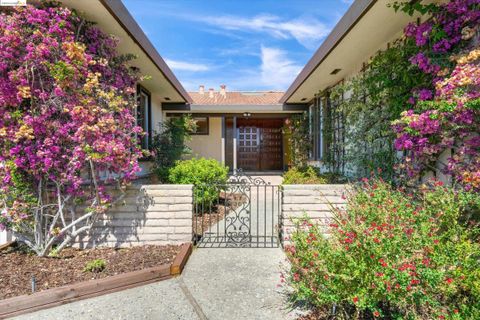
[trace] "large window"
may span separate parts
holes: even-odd
[[[345,164],[345,117],[339,105],[343,100],[342,96],[332,100],[327,93],[326,95],[317,95],[309,109],[309,114],[310,132],[312,139],[312,150],[310,156],[311,160],[319,160],[323,162],[331,172],[343,173]]]
[[[139,143],[143,149],[149,149],[151,146],[152,126],[151,103],[151,95],[147,90],[140,86],[138,86],[137,93],[137,102],[138,100],[137,109],[137,126],[141,127],[146,134],[146,135],[139,137]]]
[[[310,156],[311,160],[322,160],[324,155],[324,141],[323,136],[324,132],[324,126],[323,122],[325,103],[325,98],[322,96],[315,96],[314,103],[310,106],[309,111],[310,132],[312,139],[312,144],[311,152]]]
[[[323,123],[324,127],[323,132],[325,143],[324,159],[331,172],[339,173],[343,174],[345,171],[345,129],[345,116],[340,106],[343,101],[343,94],[334,99],[326,98],[326,105],[324,111],[324,116]]]

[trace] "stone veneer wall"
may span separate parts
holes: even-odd
[[[159,245],[184,243],[192,240],[193,185],[141,185],[128,188],[125,199],[99,218],[89,233],[79,237],[75,245],[81,248],[100,246],[121,247],[149,244]]]
[[[294,229],[294,219],[308,216],[313,222],[325,227],[329,225],[332,215],[332,206],[338,208],[345,207],[346,200],[341,196],[345,194],[347,185],[283,185],[282,212],[282,239],[284,243],[288,243],[291,234]]]

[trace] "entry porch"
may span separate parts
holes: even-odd
[[[231,171],[240,169],[251,174],[265,174],[269,173],[276,174],[288,169],[289,163],[289,148],[288,137],[284,134],[282,129],[286,120],[290,117],[292,113],[275,113],[253,114],[248,112],[237,114],[189,113],[197,122],[198,128],[188,144],[192,151],[192,156],[209,158],[213,158],[229,167]],[[178,113],[168,112],[166,117],[178,116]]]

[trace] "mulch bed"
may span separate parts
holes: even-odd
[[[315,309],[315,307],[312,311],[305,315],[303,315],[296,319],[297,320],[327,320],[342,319],[346,319],[346,315],[342,314],[337,315],[339,316],[334,316],[331,314],[331,310],[327,308],[319,309]],[[369,314],[363,313],[365,314],[360,314],[358,319],[361,320],[374,320],[377,319],[370,314],[372,313]],[[388,320],[393,318],[385,317],[381,318]]]
[[[322,310],[320,310],[316,309],[318,310],[313,310],[313,311],[296,319],[297,320],[327,320],[332,319],[328,311]]]
[[[35,275],[37,291],[40,291],[73,283],[106,277],[156,266],[172,263],[174,259],[180,250],[180,246],[161,246],[148,245],[128,248],[101,248],[81,250],[72,248],[68,248],[62,251],[58,258],[42,258],[30,253],[26,253],[25,249],[14,246],[0,252],[0,299],[31,293],[31,277]],[[95,259],[102,259],[106,261],[106,266],[104,270],[98,273],[84,272],[85,265]]]

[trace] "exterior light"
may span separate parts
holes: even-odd
[[[243,116],[247,118],[251,116],[251,113],[247,112],[245,112],[244,111]]]
[[[335,69],[329,74],[334,75],[341,71],[342,69],[337,68]]]

